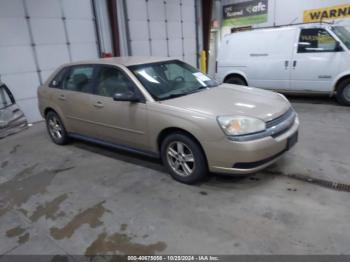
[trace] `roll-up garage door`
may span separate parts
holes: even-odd
[[[44,82],[51,73],[60,65],[67,62],[98,57],[97,43],[94,20],[92,9],[92,5],[91,0],[0,0],[0,73],[1,81],[5,82],[11,90],[15,97],[19,105],[24,112],[29,121],[36,121],[41,119],[38,111],[36,91],[39,85]]]
[[[177,57],[195,66],[197,65],[196,52],[196,35],[195,0],[126,0],[126,7],[128,30],[128,36],[129,54],[135,56],[166,56]]]

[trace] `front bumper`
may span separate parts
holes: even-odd
[[[291,127],[286,131],[276,137],[270,136],[255,140],[242,142],[232,141],[225,138],[220,141],[205,143],[204,147],[206,152],[210,171],[215,173],[236,174],[248,174],[256,172],[267,167],[276,161],[293,146],[295,141],[290,141],[295,139],[297,134],[299,125],[299,119],[296,117]],[[291,146],[288,142],[292,142]]]

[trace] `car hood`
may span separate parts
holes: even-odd
[[[281,115],[290,108],[290,103],[282,96],[277,93],[250,87],[227,84],[222,84],[222,85],[195,93],[177,98],[162,101],[163,104],[173,107],[176,107],[184,110],[215,117],[225,115],[235,115],[255,117],[265,121],[269,121]]]

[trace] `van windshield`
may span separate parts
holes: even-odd
[[[156,100],[164,100],[178,97],[201,91],[205,89],[217,86],[217,82],[186,63],[176,60],[167,61],[133,66],[128,67],[152,96]]]
[[[333,31],[346,46],[349,50],[350,48],[350,26],[335,26],[331,29],[333,29]]]

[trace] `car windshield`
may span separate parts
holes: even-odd
[[[156,100],[164,100],[194,93],[209,88],[215,87],[219,84],[214,80],[187,64],[178,60],[169,61],[131,66],[129,68],[152,96]]]
[[[350,26],[334,26],[333,29],[333,31],[346,46],[349,50],[350,48]]]

